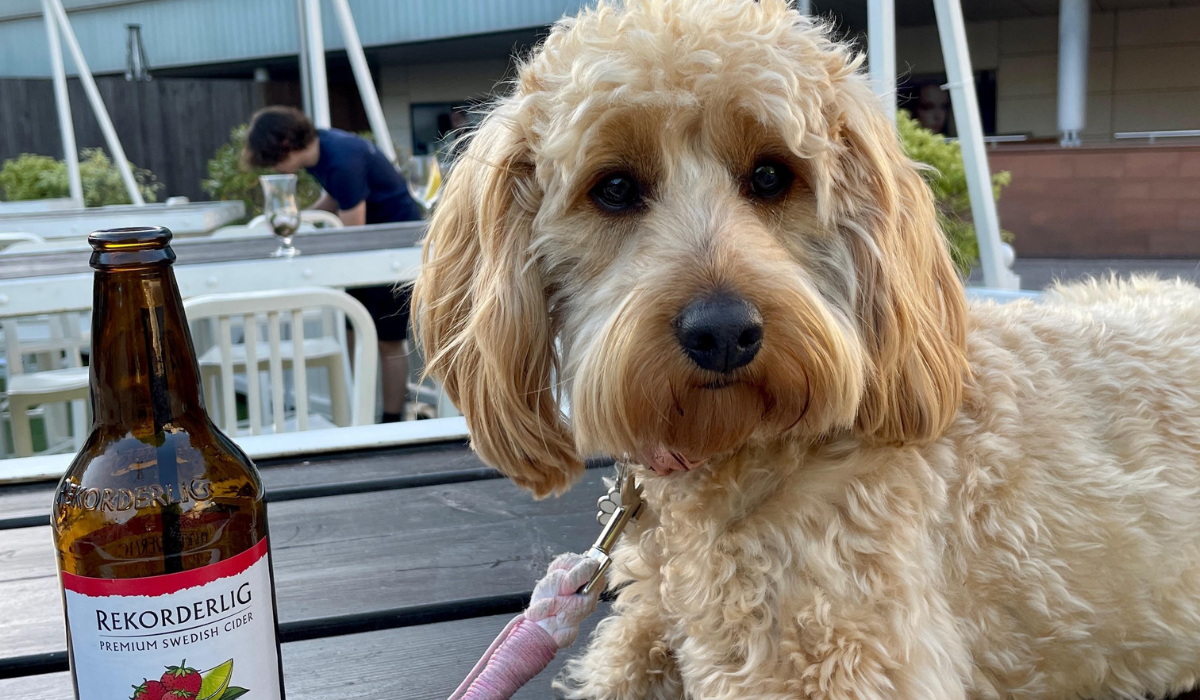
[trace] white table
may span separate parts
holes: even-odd
[[[294,258],[280,259],[268,257],[277,244],[271,237],[215,240],[184,240],[173,246],[178,257],[175,272],[183,298],[214,292],[230,293],[313,285],[344,288],[390,284],[414,279],[420,266],[420,249],[415,245],[425,229],[423,222],[334,229],[327,233],[302,234],[295,241],[302,254]],[[93,275],[87,263],[90,254],[85,249],[0,257],[0,318],[84,310],[91,308]]]
[[[238,201],[216,201],[170,205],[158,203],[139,207],[128,205],[66,209],[55,206],[34,207],[0,206],[0,232],[23,232],[36,234],[48,240],[69,239],[84,239],[92,230],[133,226],[156,225],[166,226],[179,236],[203,235],[245,216],[244,202]]]

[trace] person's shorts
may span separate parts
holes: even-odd
[[[401,341],[406,340],[409,326],[412,284],[408,284],[398,288],[391,285],[348,289],[347,293],[356,299],[366,307],[374,321],[379,341]]]

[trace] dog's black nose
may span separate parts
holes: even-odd
[[[675,332],[679,343],[695,364],[703,369],[715,372],[729,373],[750,363],[761,348],[763,336],[763,321],[759,308],[743,298],[726,293],[719,293],[692,301],[675,318]]]

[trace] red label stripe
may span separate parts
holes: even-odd
[[[229,559],[207,566],[179,573],[132,579],[105,579],[81,576],[65,572],[61,574],[64,588],[73,592],[92,597],[115,596],[149,596],[154,597],[176,593],[183,590],[203,585],[242,573],[265,556],[268,541],[264,538],[251,548]]]

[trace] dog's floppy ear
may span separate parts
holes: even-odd
[[[433,216],[424,246],[422,269],[414,287],[414,324],[430,373],[442,381],[450,398],[466,417],[474,448],[481,458],[539,496],[563,491],[583,470],[551,385],[557,361],[544,287],[536,264],[530,259],[531,223],[540,200],[528,148],[508,105],[502,104],[486,117],[459,157]]]
[[[939,227],[933,197],[914,164],[902,151],[894,128],[874,103],[877,98],[856,75],[848,80],[838,134],[842,144],[841,184],[849,211],[843,213],[856,230],[851,237],[857,269],[858,287],[857,310],[862,336],[871,359],[870,378],[859,407],[856,426],[863,436],[886,443],[918,443],[937,438],[947,427],[959,407],[967,366],[965,358],[966,314],[964,290]]]

